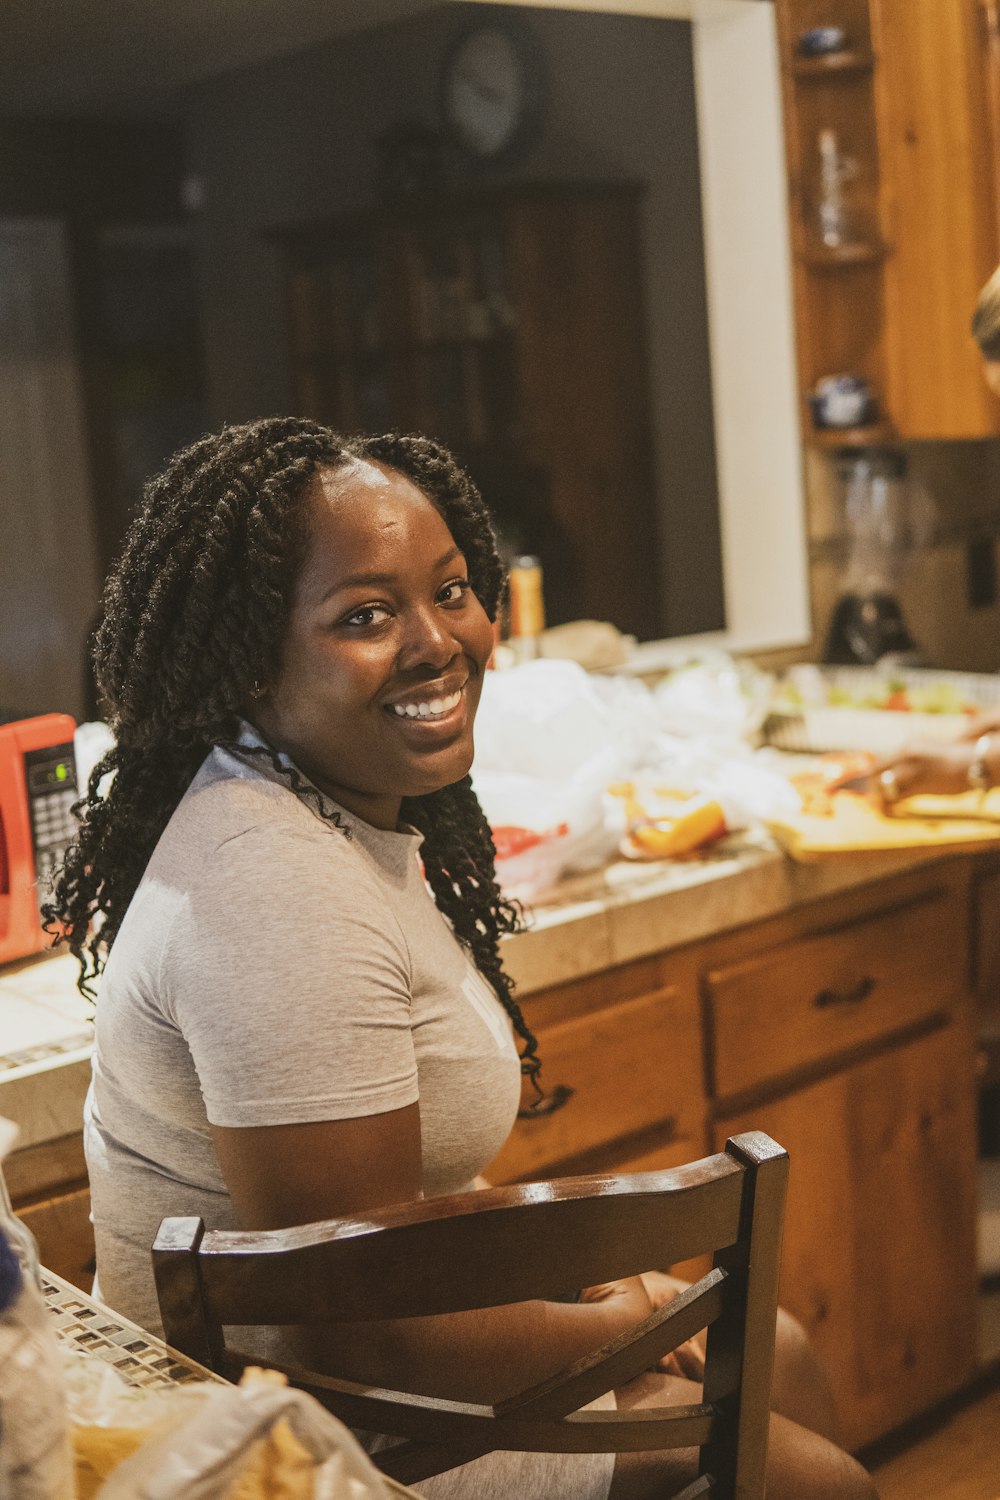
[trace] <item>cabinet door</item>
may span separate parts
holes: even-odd
[[[791,1167],[782,1259],[781,1301],[808,1329],[833,1385],[848,1445],[858,1447],[925,1409],[960,1386],[974,1371],[976,1330],[976,1225],[974,1085],[971,1039],[963,1027],[953,1024],[792,1094],[716,1123],[716,1150],[730,1133],[763,1129],[789,1151]]]
[[[873,42],[878,60],[875,77],[887,236],[892,252],[885,265],[888,377],[892,418],[901,438],[979,438],[1000,431],[1000,408],[985,387],[969,322],[979,289],[996,266],[999,252],[997,228],[998,188],[990,112],[996,101],[998,53],[986,30],[991,8],[976,0],[872,0]]]

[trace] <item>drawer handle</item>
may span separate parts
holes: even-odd
[[[523,1120],[529,1120],[549,1117],[563,1107],[573,1097],[575,1090],[570,1086],[558,1084],[549,1093],[544,1095],[530,1106],[519,1109],[517,1118]]]
[[[867,998],[876,987],[876,982],[871,976],[864,976],[855,984],[844,990],[825,988],[815,994],[813,1003],[816,1008],[823,1009],[835,1006],[857,1004]]]

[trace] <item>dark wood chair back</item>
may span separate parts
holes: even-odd
[[[672,1170],[620,1176],[587,1176],[477,1191],[387,1208],[356,1219],[339,1219],[268,1232],[209,1232],[198,1218],[164,1219],[153,1248],[153,1266],[167,1343],[231,1379],[252,1359],[226,1346],[223,1329],[236,1325],[292,1325],[364,1321],[449,1313],[528,1300],[561,1298],[578,1289],[710,1254],[714,1265],[700,1281],[632,1330],[542,1384],[488,1407],[369,1387],[297,1367],[278,1366],[349,1425],[395,1435],[405,1441],[376,1457],[383,1470],[407,1485],[497,1448],[561,1453],[701,1447],[699,1479],[684,1491],[684,1500],[710,1492],[718,1500],[763,1497],[780,1244],[788,1161],[785,1151],[763,1133],[751,1132],[728,1140],[724,1152]],[[653,1410],[580,1412],[581,1407],[654,1366],[661,1356],[707,1326],[708,1336],[702,1402]]]

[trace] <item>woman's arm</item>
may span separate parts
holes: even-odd
[[[411,1389],[448,1399],[492,1402],[542,1380],[643,1319],[653,1306],[638,1277],[605,1288],[601,1300],[576,1304],[536,1301],[463,1314],[342,1326],[326,1348],[311,1341],[306,1358],[335,1374],[369,1384]],[[217,1154],[237,1215],[246,1229],[271,1229],[347,1215],[420,1198],[420,1107],[415,1104],[394,1111],[349,1120],[247,1128],[211,1127]]]

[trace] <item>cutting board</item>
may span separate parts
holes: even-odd
[[[1000,788],[981,801],[978,792],[949,796],[919,796],[900,802],[892,816],[886,815],[872,799],[858,792],[840,791],[831,794],[829,814],[801,813],[768,823],[771,831],[788,854],[807,863],[840,854],[873,851],[932,849],[963,849],[1000,844]]]

